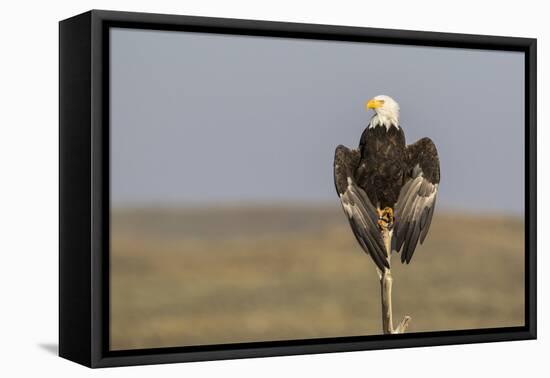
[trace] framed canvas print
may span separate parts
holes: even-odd
[[[98,367],[528,339],[536,338],[536,39],[102,11],[94,10],[60,22],[60,356],[91,367]]]

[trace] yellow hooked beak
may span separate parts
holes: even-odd
[[[366,103],[366,108],[368,112],[368,109],[376,109],[382,107],[384,104],[384,100],[380,100],[372,99]]]

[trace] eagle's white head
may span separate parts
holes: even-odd
[[[366,103],[366,109],[374,109],[375,115],[371,119],[369,127],[373,128],[377,126],[382,125],[388,129],[392,124],[399,129],[399,106],[397,102],[392,98],[386,95],[378,95]]]

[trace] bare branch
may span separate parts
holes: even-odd
[[[383,272],[378,271],[380,279],[381,291],[382,313],[382,318],[383,334],[391,334],[404,333],[406,330],[411,320],[411,316],[405,316],[395,330],[393,327],[392,300],[392,287],[393,279],[391,273],[391,241],[392,235],[390,231],[387,227],[382,227],[381,230],[382,237],[385,245],[388,262],[390,266],[390,269],[386,268]]]

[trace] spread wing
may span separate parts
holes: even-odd
[[[338,146],[335,153],[334,170],[334,176],[336,188],[343,208],[347,216],[353,232],[357,240],[365,252],[370,255],[379,269],[383,271],[385,267],[389,268],[383,241],[377,225],[378,216],[375,208],[362,188],[357,185],[354,177],[356,168],[360,160],[360,153],[356,150],[350,150],[343,146]]]
[[[439,159],[435,145],[429,138],[424,138],[411,145],[407,146],[408,164],[408,171],[395,208],[395,221],[394,230],[396,238],[395,245],[395,251],[401,251],[401,261],[409,263],[418,243],[423,244],[429,230],[435,207],[440,177]]]

